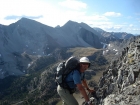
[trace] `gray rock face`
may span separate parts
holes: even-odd
[[[99,98],[100,96],[100,104],[103,105],[140,105],[140,65],[140,36],[137,36],[134,41],[128,44],[128,51],[127,49],[123,49],[126,50],[124,54],[120,56],[121,57],[117,59],[111,63],[111,64],[103,74],[103,75],[100,79],[99,88],[97,92],[98,96]]]

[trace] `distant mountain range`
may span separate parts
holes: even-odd
[[[121,39],[128,39],[133,36],[135,35],[129,33],[123,32],[107,32],[99,28],[95,27],[93,29],[95,30],[103,36],[106,37],[110,37],[108,36],[112,37],[110,36],[115,37]]]
[[[106,43],[108,44],[113,41],[118,41],[120,42],[124,39],[129,39],[129,38],[134,36],[134,35],[123,32],[107,32],[99,28],[93,28],[89,26],[85,23],[78,23],[73,21],[69,21],[64,25],[62,27],[58,26],[54,28],[43,24],[33,20],[25,18],[21,19],[15,23],[8,25],[9,26],[0,25],[0,78],[4,78],[5,76],[12,75],[24,75],[26,72],[27,67],[28,67],[32,60],[27,59],[27,58],[26,54],[30,55],[39,56],[49,55],[57,48],[61,48],[82,47],[91,47],[99,49],[103,48],[103,44],[101,43]]]

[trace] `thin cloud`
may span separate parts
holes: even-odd
[[[85,23],[89,23],[90,26],[94,27],[98,27],[104,29],[108,26],[109,27],[110,27],[114,26],[112,22],[102,22],[92,21],[88,21]]]
[[[122,27],[117,27],[113,26],[115,27],[106,27],[105,30],[112,31],[112,30],[115,31],[121,31],[122,29]]]
[[[121,16],[121,13],[111,12],[107,12],[102,15],[106,16],[117,17],[119,17]]]
[[[87,4],[80,1],[74,0],[65,0],[67,1],[59,2],[58,4],[65,7],[70,9],[77,10],[86,9],[87,8]]]
[[[22,18],[23,17],[29,18],[32,19],[38,19],[44,17],[42,15],[38,16],[28,16],[22,15],[22,16],[10,15],[12,16],[7,16],[3,19],[9,20],[13,19],[13,20]]]
[[[100,21],[103,20],[101,21],[106,21],[110,20],[106,17],[102,15],[93,15],[91,16],[87,16],[87,18],[85,19],[96,21],[94,20],[98,21],[96,20]]]
[[[130,23],[129,27],[133,27],[135,25],[131,24]]]
[[[112,22],[101,22],[99,27],[106,31],[117,32],[122,31],[125,27],[125,25],[118,25],[117,23],[117,25]]]
[[[50,14],[58,9],[54,8],[56,7],[52,5],[47,2],[43,1],[45,2],[41,1],[35,0],[2,0],[0,4],[0,8],[1,18],[8,16],[13,16],[11,15],[20,16],[24,15],[29,16],[38,16],[46,14]]]
[[[140,22],[140,18],[137,18],[135,19],[139,21],[137,22]]]
[[[140,31],[140,27],[139,29],[137,28],[135,28],[131,30],[137,31]]]
[[[128,19],[132,19],[134,17],[130,16],[125,17]]]

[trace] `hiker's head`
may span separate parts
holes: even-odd
[[[80,66],[80,72],[83,72],[89,68],[90,64],[90,62],[88,58],[87,57],[83,57],[79,60]]]

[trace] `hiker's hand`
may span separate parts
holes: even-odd
[[[91,102],[89,105],[93,105]]]
[[[92,89],[87,88],[89,89],[86,89],[89,91],[87,92],[93,93],[96,91]]]
[[[87,105],[93,105],[91,101],[90,103],[87,103]]]

